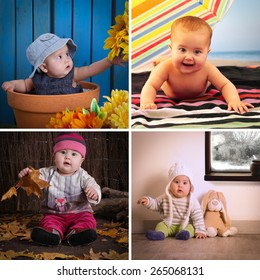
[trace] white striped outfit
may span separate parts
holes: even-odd
[[[69,176],[63,176],[58,173],[56,167],[53,166],[45,168],[41,168],[40,171],[41,175],[40,178],[50,183],[50,187],[44,189],[44,199],[42,204],[42,208],[43,212],[48,213],[61,214],[72,213],[89,212],[93,212],[92,208],[90,203],[95,205],[99,203],[101,199],[101,191],[100,186],[96,183],[95,179],[88,174],[84,169],[80,168],[73,175]],[[89,187],[95,189],[98,195],[98,200],[96,201],[87,198],[84,192],[88,186]]]
[[[191,193],[186,197],[181,198],[177,198],[171,195],[167,195],[166,193],[156,198],[147,197],[150,201],[146,207],[151,210],[155,211],[159,211],[162,221],[169,226],[174,225],[181,225],[183,229],[190,223],[195,227],[195,233],[206,233],[202,210],[200,205],[197,199]],[[170,200],[171,206],[169,203],[169,199]]]

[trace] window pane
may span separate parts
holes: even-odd
[[[250,171],[250,165],[253,159],[260,159],[260,132],[251,130],[249,131],[242,131],[222,132],[211,132],[211,156],[210,154],[211,162],[211,170],[214,172],[246,172]]]

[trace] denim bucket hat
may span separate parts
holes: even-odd
[[[47,57],[67,44],[70,55],[73,59],[73,57],[76,51],[76,45],[71,38],[61,38],[51,33],[46,33],[41,35],[34,41],[34,42],[30,44],[26,51],[26,54],[29,61],[34,67],[34,69],[29,78],[31,78],[34,76],[35,72],[38,68],[44,61]]]

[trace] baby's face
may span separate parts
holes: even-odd
[[[172,63],[180,72],[184,74],[189,74],[201,70],[206,62],[208,53],[210,49],[210,41],[208,33],[205,29],[203,29],[196,31],[189,31],[183,30],[179,28],[174,33],[172,37],[171,51],[172,55]]]
[[[65,46],[50,55],[46,58],[44,62],[46,71],[43,71],[50,77],[58,78],[62,78],[64,77],[70,72],[73,66],[73,62],[70,56],[69,51],[67,45],[65,45]]]
[[[55,153],[54,157],[55,167],[56,165],[58,171],[61,175],[68,176],[72,175],[80,168],[82,163],[84,159],[80,153],[76,151],[68,149],[63,149],[65,150],[61,150]]]
[[[176,197],[179,198],[185,197],[190,193],[191,187],[190,181],[188,177],[184,175],[179,175],[174,178],[171,183],[170,188],[171,193]]]

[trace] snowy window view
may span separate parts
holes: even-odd
[[[251,163],[253,159],[260,159],[260,132],[251,130],[247,131],[211,132],[211,136],[210,145],[211,149],[210,153],[211,163],[211,170],[217,172],[249,172]]]

